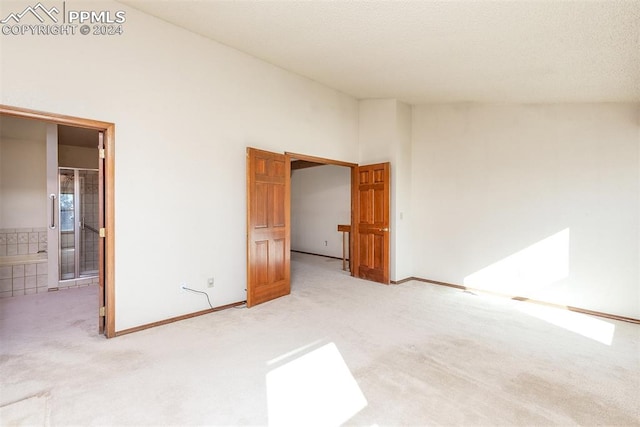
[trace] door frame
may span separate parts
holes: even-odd
[[[114,200],[115,182],[114,178],[115,162],[115,124],[113,123],[51,113],[0,104],[0,116],[8,116],[26,119],[30,119],[48,123],[93,129],[104,133],[105,167],[104,198],[105,226],[105,258],[104,270],[99,273],[104,276],[105,320],[105,337],[110,338],[115,337],[115,239]]]
[[[285,154],[289,160],[293,159],[307,161],[327,165],[332,165],[348,167],[351,169],[350,177],[351,199],[350,203],[351,203],[351,224],[352,228],[356,220],[357,208],[356,204],[357,196],[357,191],[353,185],[355,178],[355,174],[359,165],[355,163],[347,162],[324,158],[289,152],[285,152]],[[350,275],[354,277],[354,266],[353,262],[354,258],[353,256],[354,252],[354,233],[349,231],[349,265]],[[292,177],[288,177],[289,181]]]

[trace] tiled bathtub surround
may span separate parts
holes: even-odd
[[[35,254],[41,251],[47,251],[47,230],[44,226],[40,228],[28,228],[6,229],[0,229],[0,256],[9,256]]]
[[[48,291],[48,264],[47,253],[38,252],[48,251],[47,240],[47,228],[40,228],[0,229],[0,298],[12,297],[40,293]],[[58,282],[58,289],[63,289],[94,285],[98,284],[99,278],[95,277],[81,277],[74,280],[62,280]],[[66,251],[62,250],[62,256],[64,261]],[[73,257],[73,250],[68,253]],[[97,271],[97,255],[95,268]],[[75,264],[71,260],[71,268]],[[73,233],[68,237],[73,239]],[[67,236],[62,236],[63,240]]]
[[[0,257],[0,298],[47,292],[48,290],[47,257],[36,258],[32,255],[24,256]]]
[[[48,288],[47,263],[47,254],[35,255],[48,250],[47,231],[46,227],[32,228],[0,229],[0,297],[7,297],[47,292]]]

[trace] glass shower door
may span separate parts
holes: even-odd
[[[59,195],[60,207],[60,280],[69,280],[84,277],[96,276],[98,272],[98,245],[99,241],[98,220],[98,174],[97,170],[60,168],[60,191]]]
[[[75,279],[76,264],[75,260],[76,256],[76,252],[75,248],[76,244],[75,232],[76,212],[76,196],[75,191],[76,183],[75,170],[71,169],[60,169],[59,176],[59,180],[60,188],[59,192],[60,214],[60,280]]]
[[[98,273],[98,246],[99,242],[98,207],[98,172],[93,170],[79,170],[79,204],[80,208],[79,229],[80,234],[79,241],[79,276],[96,276]]]

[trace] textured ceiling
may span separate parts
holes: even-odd
[[[640,102],[640,1],[277,1],[169,1],[121,0],[122,3],[359,98],[396,98],[412,104],[447,102]]]

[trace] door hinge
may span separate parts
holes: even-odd
[[[99,158],[101,159],[105,159],[105,150],[104,148],[100,148],[99,151]]]
[[[106,237],[106,229],[104,228],[100,228],[99,231],[99,237],[103,238]]]
[[[101,317],[105,317],[106,313],[105,315],[105,306],[103,306],[99,308],[99,316]]]

